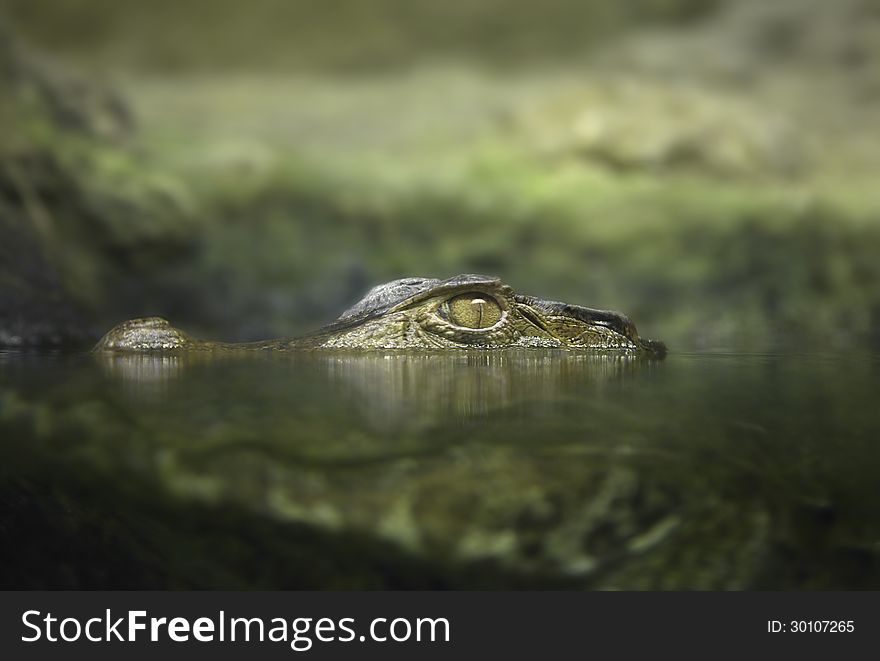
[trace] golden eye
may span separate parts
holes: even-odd
[[[449,321],[461,327],[481,329],[493,326],[501,319],[502,311],[497,301],[491,296],[477,292],[457,295],[448,301]]]

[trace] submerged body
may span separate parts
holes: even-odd
[[[101,339],[95,349],[101,351],[142,352],[192,350],[224,351],[245,350],[294,350],[347,349],[362,350],[415,349],[432,350],[497,349],[531,347],[638,353],[662,356],[667,351],[663,343],[641,339],[629,318],[618,312],[592,309],[518,294],[497,278],[478,275],[461,275],[448,279],[408,278],[379,285],[332,323],[306,336],[247,343],[229,343],[195,340],[159,317],[130,320],[116,326]]]

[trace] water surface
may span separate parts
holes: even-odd
[[[664,361],[547,351],[413,354],[304,353],[243,357],[0,353],[0,514],[5,540],[0,573],[6,587],[413,588],[868,588],[880,588],[880,411],[880,357],[868,354],[788,355],[671,355]]]

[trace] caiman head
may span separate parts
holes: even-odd
[[[318,348],[391,349],[501,349],[511,347],[535,347],[640,352],[663,356],[666,351],[664,343],[639,338],[635,325],[628,317],[618,312],[594,309],[517,294],[510,287],[494,277],[466,274],[444,280],[424,278],[406,278],[377,286],[330,325],[301,340],[305,344]]]
[[[208,342],[193,339],[158,317],[126,321],[108,332],[96,346],[96,350],[131,352],[187,350],[249,350],[342,349],[365,350],[415,349],[426,350],[500,349],[521,347],[579,349],[601,352],[643,353],[661,357],[667,352],[663,343],[640,338],[634,324],[622,313],[594,309],[517,294],[497,278],[470,274],[445,279],[406,278],[379,285],[332,323],[306,336],[242,344]]]

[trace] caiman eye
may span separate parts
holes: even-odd
[[[455,296],[445,303],[446,311],[448,313],[449,321],[458,326],[468,328],[481,329],[488,328],[496,324],[502,318],[502,310],[498,303],[492,296],[478,292],[472,292]]]

